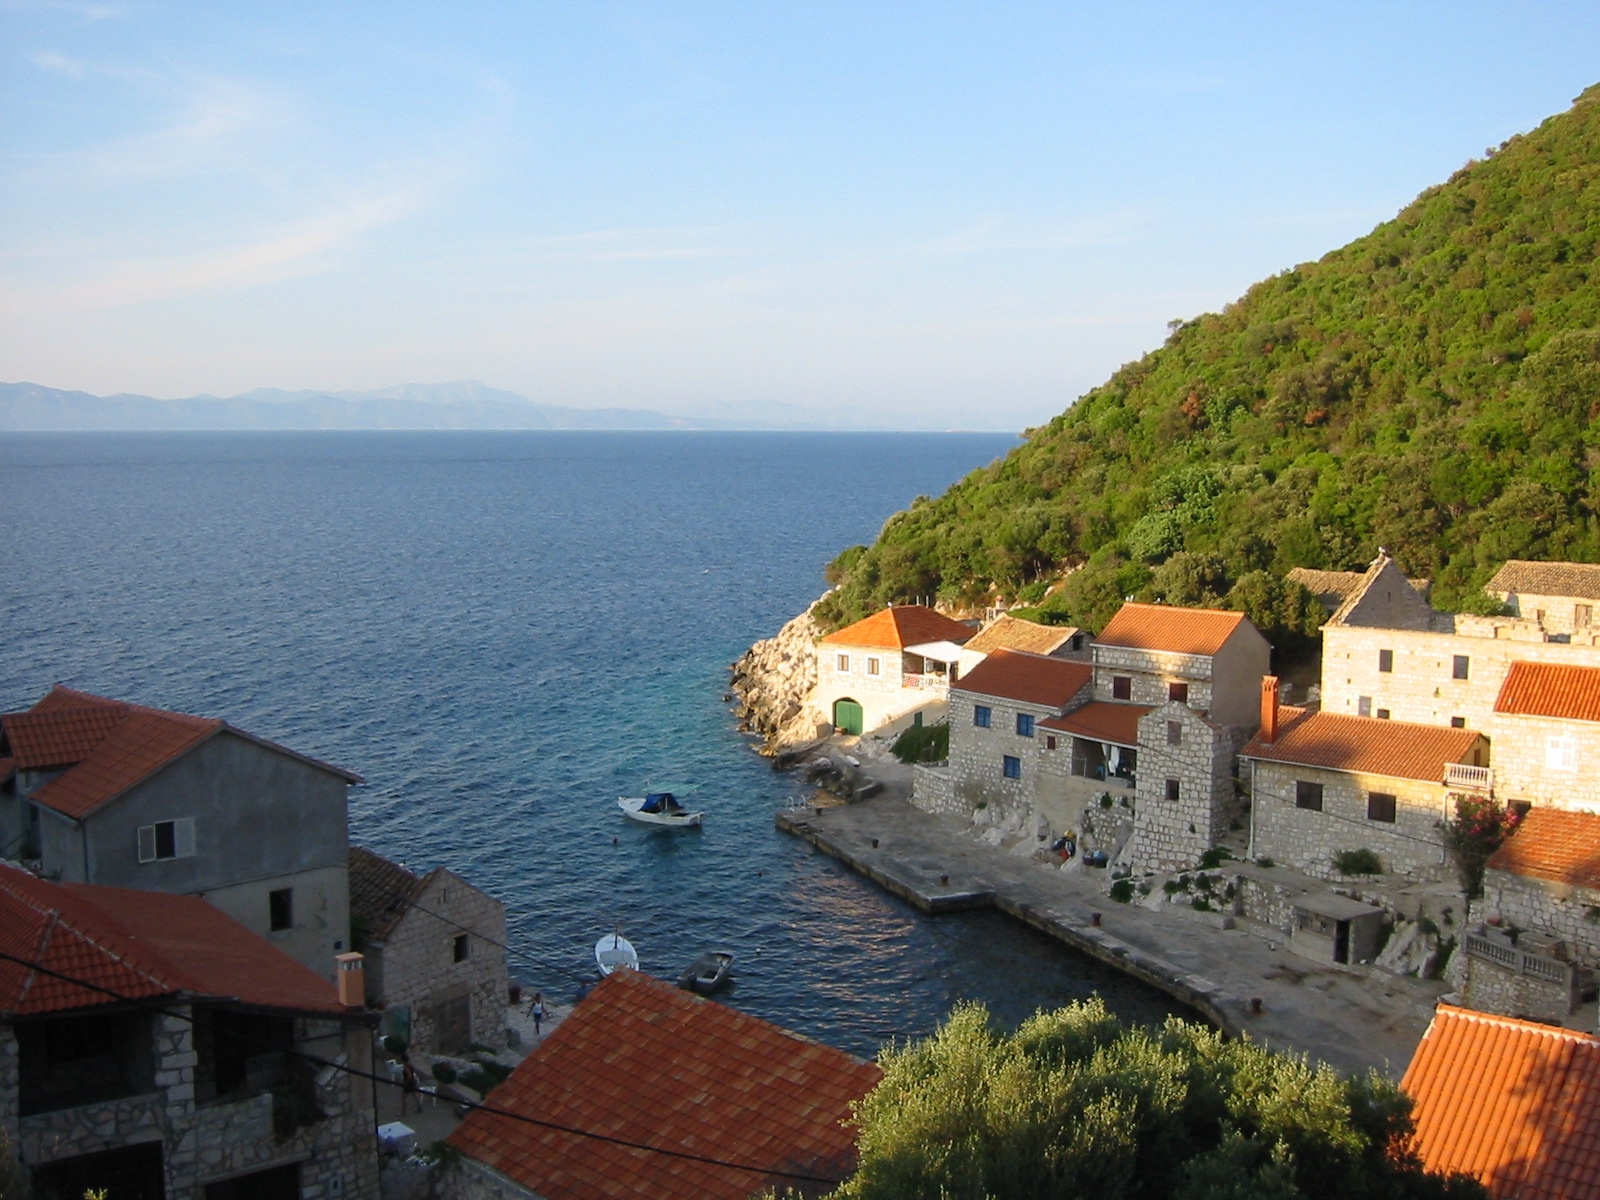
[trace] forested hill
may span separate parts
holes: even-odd
[[[829,566],[829,580],[843,585],[818,610],[825,622],[839,624],[892,601],[931,596],[957,606],[999,596],[1039,605],[1045,618],[1099,627],[1124,595],[1244,607],[1268,626],[1301,627],[1306,597],[1278,581],[1293,566],[1359,570],[1384,546],[1410,574],[1435,578],[1437,603],[1463,606],[1504,557],[1600,561],[1600,484],[1592,481],[1600,444],[1600,84],[1567,111],[1473,162],[1359,241],[1258,284],[1225,311],[1176,325],[1163,347],[1124,367],[998,462],[890,519],[874,546],[848,549]]]

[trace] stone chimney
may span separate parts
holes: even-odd
[[[1278,677],[1271,675],[1262,676],[1260,699],[1260,727],[1257,738],[1264,744],[1271,744],[1276,740],[1278,723]]]
[[[364,956],[360,953],[344,953],[335,956],[337,983],[340,1003],[349,1008],[362,1008],[366,1007],[364,979]]]

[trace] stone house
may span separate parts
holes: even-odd
[[[1093,635],[1075,626],[1050,626],[1001,613],[975,634],[962,646],[958,665],[963,675],[995,650],[1004,649],[1081,661],[1089,661]]]
[[[1268,859],[1325,879],[1337,876],[1333,861],[1340,852],[1366,850],[1376,853],[1387,871],[1425,877],[1443,877],[1448,871],[1440,825],[1451,813],[1451,793],[1483,790],[1487,744],[1479,732],[1276,705],[1276,680],[1268,676],[1261,688],[1262,718],[1257,734],[1239,753],[1247,768],[1251,796],[1250,857]]]
[[[1128,602],[1122,606],[1093,644],[1094,700],[1157,706],[1173,700],[1205,714],[1214,723],[1241,731],[1240,742],[1257,721],[1259,680],[1270,668],[1270,645],[1243,613]]]
[[[1500,600],[1514,616],[1535,621],[1549,634],[1586,636],[1596,632],[1595,607],[1600,600],[1600,564],[1508,560],[1484,588]]]
[[[347,947],[349,932],[347,861],[347,791],[359,777],[212,718],[202,718],[113,700],[57,685],[28,712],[0,715],[0,857],[29,861],[41,874],[64,881],[200,896],[317,973],[332,980],[335,954]]]
[[[1152,709],[1138,720],[1138,770],[1132,834],[1118,861],[1138,873],[1181,869],[1195,865],[1206,850],[1218,844],[1238,814],[1234,776],[1235,737],[1229,727],[1218,724],[1180,701],[1173,700]]]
[[[495,1047],[504,1044],[508,986],[505,905],[441,866],[422,876],[359,846],[348,852],[353,939],[365,957],[366,1003],[383,1012],[383,1032],[401,1037],[416,1048],[449,1054],[473,1043]]]
[[[637,972],[622,970],[604,979],[494,1093],[494,1108],[473,1110],[446,1141],[460,1156],[441,1182],[446,1200],[591,1200],[599,1196],[647,1196],[737,1200],[791,1187],[819,1193],[849,1176],[857,1163],[850,1107],[877,1084],[882,1072],[873,1064]],[[577,1126],[601,1137],[579,1137],[560,1127]],[[515,1119],[522,1114],[537,1118],[538,1124]]]
[[[851,734],[869,733],[910,719],[915,713],[931,723],[944,718],[950,682],[959,674],[960,649],[971,637],[974,629],[922,605],[894,605],[820,639],[816,645],[817,682],[808,702],[820,720]]]
[[[1488,728],[1492,743],[1496,795],[1510,802],[1600,812],[1600,667],[1517,661],[1511,664],[1495,701]]]
[[[80,1200],[87,1188],[106,1189],[114,1200],[378,1200],[371,1083],[356,1073],[371,1069],[371,1033],[355,984],[343,1004],[339,990],[200,898],[40,880],[15,867],[0,865],[0,929],[10,953],[25,961],[0,961],[0,1127],[30,1174],[35,1200]]]
[[[1288,572],[1287,579],[1305,588],[1316,596],[1330,618],[1364,583],[1366,573],[1359,571],[1329,571],[1295,567]],[[1425,602],[1431,594],[1431,580],[1414,578],[1409,580],[1412,587]]]

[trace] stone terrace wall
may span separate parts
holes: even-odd
[[[1468,1006],[1479,1011],[1557,1024],[1563,1023],[1572,1010],[1572,997],[1568,986],[1516,972],[1478,957],[1463,955],[1465,959],[1464,991]]]
[[[1600,917],[1600,892],[1498,870],[1485,871],[1483,897],[1474,903],[1474,913],[1481,917],[1498,913],[1507,925],[1551,935],[1567,942],[1573,960],[1589,965],[1600,965],[1600,923],[1590,916],[1591,911]]]

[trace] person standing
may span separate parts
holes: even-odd
[[[545,1013],[542,992],[536,992],[529,1007],[529,1013],[532,1017],[535,1025],[536,1037],[542,1037],[542,1023]]]
[[[400,1100],[400,1113],[403,1117],[407,1111],[408,1098],[414,1103],[416,1112],[420,1114],[421,1110],[420,1084],[417,1072],[408,1056],[402,1063],[401,1076],[402,1094]]]

